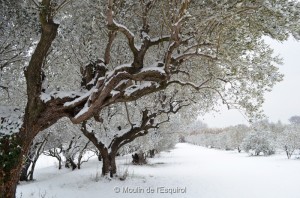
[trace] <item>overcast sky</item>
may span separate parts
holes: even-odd
[[[268,42],[274,50],[275,54],[279,54],[283,59],[284,64],[280,68],[280,72],[284,74],[284,80],[274,86],[273,91],[265,95],[265,103],[263,109],[266,115],[270,121],[275,122],[280,120],[284,123],[288,123],[289,118],[294,115],[300,115],[300,43],[291,38],[287,41],[283,43],[272,41],[268,41]],[[247,124],[247,119],[237,110],[228,110],[224,106],[219,113],[208,114],[203,117],[198,117],[203,121],[208,124],[209,127],[222,127],[239,124]]]

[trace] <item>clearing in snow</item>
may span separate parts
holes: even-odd
[[[231,151],[223,151],[205,148],[184,143],[178,143],[173,151],[160,153],[156,158],[150,159],[148,164],[143,166],[131,165],[131,156],[122,157],[117,159],[117,163],[119,175],[128,172],[128,177],[124,182],[117,179],[109,180],[100,176],[101,172],[101,163],[96,158],[84,164],[81,170],[72,171],[68,169],[58,170],[51,158],[42,156],[37,165],[34,182],[21,183],[18,187],[17,192],[17,197],[28,198],[34,197],[57,198],[80,198],[87,197],[92,198],[105,197],[109,198],[144,197],[159,197],[163,198],[167,197],[206,198],[299,198],[300,168],[300,160],[287,160],[285,155],[276,155],[268,157],[249,157],[248,154]]]

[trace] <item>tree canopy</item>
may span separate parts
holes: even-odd
[[[175,93],[178,99],[198,104],[197,110],[204,112],[211,111],[220,100],[230,108],[240,108],[246,111],[249,116],[254,116],[259,111],[264,100],[262,96],[284,77],[278,72],[279,58],[273,55],[272,49],[262,40],[267,36],[283,42],[290,36],[300,40],[299,2],[290,0],[253,0],[249,1],[231,0],[210,0],[206,1],[188,0],[168,0],[164,1],[154,0],[90,0],[86,1],[70,0],[27,0],[17,1],[1,0],[0,67],[0,116],[1,120],[0,141],[0,191],[7,197],[13,197],[16,185],[16,179],[22,163],[22,155],[26,154],[34,137],[41,131],[46,129],[63,117],[69,118],[75,125],[93,118],[98,121],[105,119],[100,117],[102,110],[114,104],[122,102],[147,101],[146,97],[157,92],[164,92],[168,98]]]

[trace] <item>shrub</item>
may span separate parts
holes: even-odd
[[[261,153],[264,155],[271,155],[275,153],[275,148],[273,145],[272,137],[269,132],[263,131],[255,131],[251,133],[244,139],[244,140],[242,144],[242,149],[248,153],[256,155],[257,156],[261,154]]]

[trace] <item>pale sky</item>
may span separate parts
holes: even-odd
[[[284,59],[283,64],[280,68],[280,72],[284,74],[284,80],[274,86],[273,91],[265,95],[265,102],[263,106],[263,110],[270,121],[275,122],[280,120],[284,123],[288,123],[289,118],[294,115],[300,115],[300,42],[294,41],[296,40],[292,38],[287,41],[283,43],[268,40],[268,42],[274,50],[274,53],[278,55]],[[220,113],[212,113],[208,114],[203,117],[199,117],[199,119],[205,122],[210,127],[224,127],[232,125],[243,124],[241,123],[247,124],[247,120],[243,116],[238,110],[227,110],[226,107],[222,107]]]

